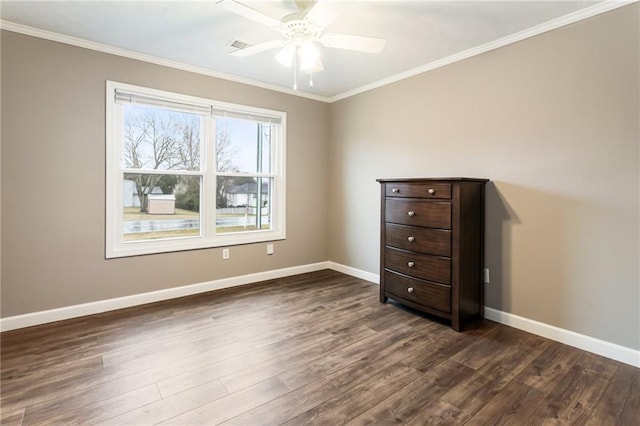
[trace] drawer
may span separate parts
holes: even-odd
[[[450,285],[451,277],[451,262],[450,258],[435,256],[397,249],[389,247],[385,247],[385,268],[418,278]]]
[[[423,253],[450,257],[451,253],[451,231],[449,230],[426,228],[386,223],[385,226],[385,237],[386,245],[394,247]]]
[[[451,286],[415,279],[397,274],[386,270],[385,275],[385,290],[392,298],[394,294],[399,298],[445,312],[451,312]]]
[[[385,205],[385,218],[386,222],[409,225],[436,228],[451,229],[451,202],[426,201],[407,199],[387,199]]]
[[[386,188],[385,192],[387,197],[427,198],[442,199],[451,199],[451,184],[441,183],[397,183],[391,182],[386,184]]]

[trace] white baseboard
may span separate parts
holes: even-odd
[[[379,275],[371,273],[358,269],[330,261],[328,263],[328,267],[333,270],[349,275],[377,284],[380,282]]]
[[[68,319],[151,303],[226,288],[244,285],[252,283],[326,269],[330,269],[329,262],[316,263],[239,276],[156,291],[77,305],[3,318],[0,319],[0,331],[6,331],[38,325]]]
[[[640,351],[584,335],[578,333],[498,310],[485,306],[485,318],[499,323],[537,335],[621,362],[640,368]],[[379,283],[379,275],[329,261],[329,265],[331,269],[375,283]]]
[[[640,351],[602,340],[533,320],[485,306],[485,318],[511,327],[515,328],[587,351],[637,367],[640,367]]]
[[[330,269],[378,284],[379,275],[330,261],[328,261],[227,278],[157,291],[38,312],[4,318],[0,318],[0,331],[6,331],[89,315],[181,297],[273,279],[326,269]],[[485,318],[496,322],[575,347],[640,368],[640,351],[567,330],[485,306]]]

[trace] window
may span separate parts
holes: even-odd
[[[107,81],[107,201],[106,254],[108,258],[277,240],[285,237],[285,185],[284,178],[286,113],[232,104]]]

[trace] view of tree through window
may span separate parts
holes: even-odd
[[[284,239],[284,124],[286,113],[227,103],[119,83],[107,82],[107,257],[114,257]]]
[[[127,170],[123,177],[123,197],[124,241],[130,241],[200,235],[200,197],[201,175],[187,174],[185,172],[199,172],[201,168],[200,153],[200,139],[203,117],[199,115],[132,104],[124,106],[124,131],[123,168]],[[148,173],[132,173],[131,169],[139,169]]]

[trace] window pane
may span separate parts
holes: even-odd
[[[269,178],[235,177],[225,177],[219,176],[217,183],[217,203],[216,232],[220,234],[234,232],[254,231],[258,229],[263,230],[272,230],[271,214],[272,194],[271,188],[273,179]]]
[[[216,133],[217,153],[216,162],[218,172],[265,173],[271,173],[271,139],[274,125],[245,120],[226,118],[216,118]]]
[[[195,171],[200,170],[200,138],[203,116],[196,114],[168,110],[135,104],[126,104],[124,108],[124,133],[122,163],[124,168],[155,170],[186,170]]]
[[[129,242],[165,238],[175,238],[195,236],[200,236],[200,194],[201,176],[185,176],[124,173],[123,183],[123,212],[124,228],[123,240]]]

